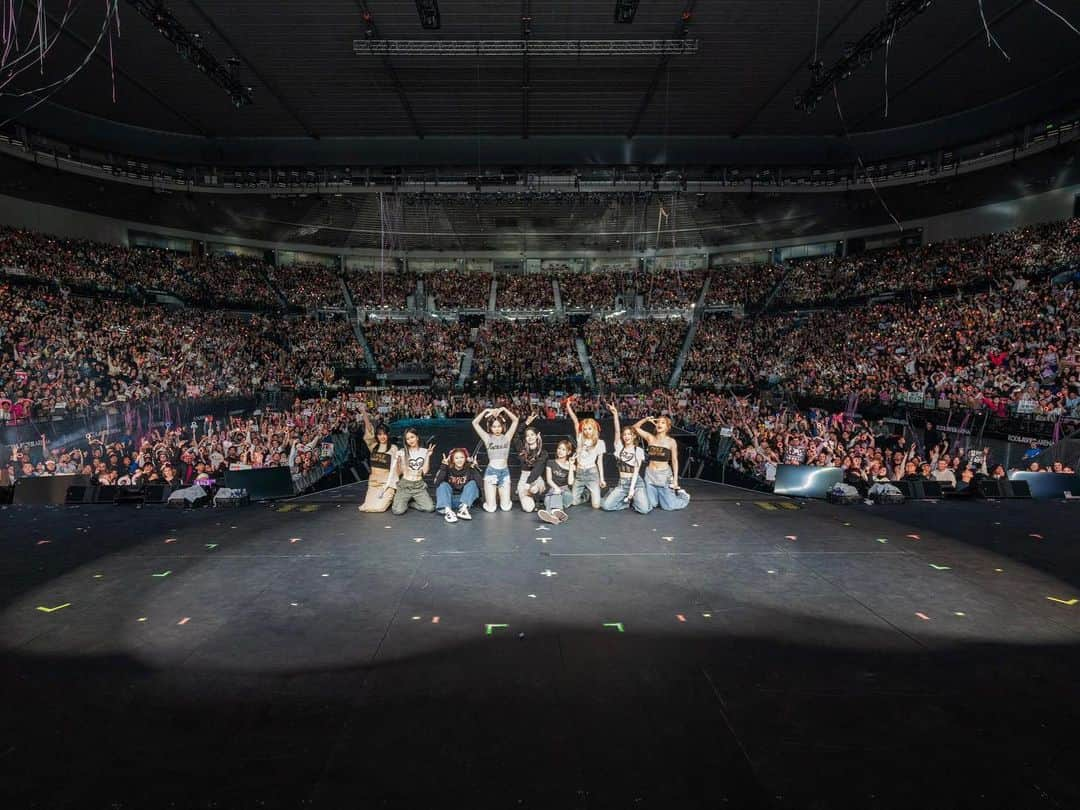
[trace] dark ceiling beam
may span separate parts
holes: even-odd
[[[205,127],[167,102],[162,94],[153,91],[121,66],[110,62],[107,56],[99,49],[94,55],[97,60],[106,65],[118,75],[141,92],[150,97],[159,105],[200,135],[205,136],[211,136]],[[66,37],[80,47],[83,51],[88,52],[92,49],[93,45],[71,30],[68,25],[61,25],[59,20],[46,9],[42,8],[45,17],[55,30],[59,30]],[[26,0],[35,10],[38,6],[38,0]]]
[[[384,72],[389,79],[416,136],[421,139],[425,138],[425,133],[416,116],[409,98],[400,79],[391,59],[388,54],[381,54],[381,61]],[[365,27],[365,39],[376,40],[381,38],[376,22],[366,0],[356,0],[356,4],[360,10]]]
[[[985,39],[986,29],[980,24],[969,36],[933,63],[895,91],[889,91],[889,97],[890,103],[929,77],[956,56],[976,42]],[[990,29],[1004,21],[1019,9],[1031,4],[1031,0],[1018,0],[1012,5],[986,21]],[[884,110],[884,103],[881,103],[859,119],[851,126],[854,130],[858,129],[876,115]],[[992,54],[996,59],[999,54]]]
[[[196,0],[187,0],[198,15],[222,41],[235,57],[239,59],[248,67],[259,82],[275,99],[278,103],[300,126],[308,137],[318,140],[319,136],[286,98],[276,85],[263,74],[251,59],[241,52]]]
[[[627,133],[626,138],[633,138],[636,134],[658,86],[660,79],[672,58],[672,54],[666,54],[660,57],[654,70],[649,84],[636,112],[634,119]],[[697,0],[688,0],[672,35],[672,39],[678,40],[686,38]]]
[[[753,123],[772,103],[776,98],[792,81],[800,72],[805,71],[810,75],[806,69],[814,57],[813,51],[792,65],[782,81],[778,83],[768,95],[741,124],[732,131],[732,137],[739,137],[745,133]],[[865,0],[855,0],[847,10],[817,44],[818,52],[841,29]]]

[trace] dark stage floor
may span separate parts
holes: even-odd
[[[147,507],[7,507],[0,514],[0,691],[0,794],[5,808],[479,808],[1080,808],[1080,503],[920,503],[895,507],[801,504],[706,483],[687,482],[694,499],[685,513],[603,514],[577,508],[565,526],[548,527],[517,511],[450,525],[431,515],[365,516],[356,512],[357,488],[346,488],[275,506],[183,512]]]

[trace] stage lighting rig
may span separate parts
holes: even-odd
[[[416,5],[422,28],[432,30],[441,28],[441,20],[439,8],[437,0],[416,0]]]
[[[810,113],[814,110],[825,94],[839,82],[850,77],[855,71],[871,62],[874,51],[882,47],[900,30],[929,8],[933,0],[898,0],[889,10],[883,19],[854,44],[845,47],[843,55],[833,66],[826,70],[821,62],[810,63],[811,82],[809,87],[795,98],[795,107]]]
[[[636,14],[640,0],[616,0],[614,12],[614,22],[620,24],[628,24],[632,23]]]
[[[188,30],[161,0],[127,0],[128,4],[150,22],[161,35],[175,46],[180,57],[191,64],[229,94],[237,109],[253,103],[252,88],[244,85],[237,80],[234,69],[222,64],[202,43],[199,35]]]

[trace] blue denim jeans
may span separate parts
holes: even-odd
[[[647,468],[644,477],[647,495],[651,508],[658,507],[666,511],[672,511],[685,508],[689,502],[689,496],[684,492],[677,493],[671,488],[672,474],[670,468],[662,471],[656,471]]]
[[[471,508],[479,496],[478,487],[474,481],[467,481],[460,494],[455,494],[449,484],[444,481],[436,488],[436,509],[441,512],[448,507],[456,511],[462,504]]]
[[[620,475],[619,484],[608,493],[603,500],[602,507],[605,511],[618,511],[626,509],[632,505],[635,511],[641,514],[648,514],[652,509],[644,484],[639,477],[634,484],[634,490],[633,497],[629,503],[626,499],[630,492],[631,478]]]

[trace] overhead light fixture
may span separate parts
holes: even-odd
[[[422,28],[432,30],[441,28],[441,18],[437,0],[416,0],[416,5]]]
[[[639,4],[639,0],[616,0],[614,12],[614,22],[621,24],[629,24],[633,22]]]

